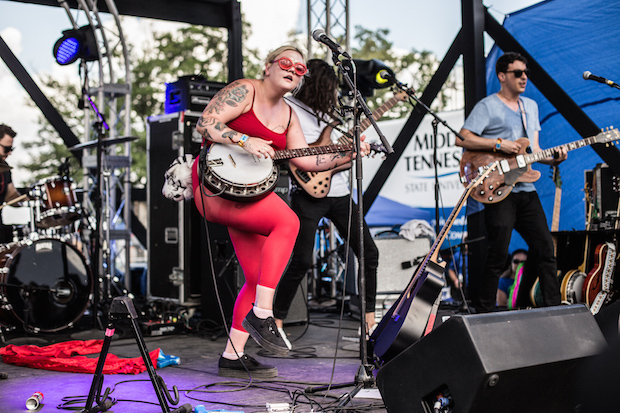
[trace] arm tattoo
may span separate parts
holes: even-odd
[[[198,121],[198,122],[197,126],[204,127],[206,128],[207,126],[215,123],[215,119],[214,119],[211,117],[205,117],[204,114],[203,114]]]
[[[219,114],[223,110],[225,105],[233,107],[237,107],[239,103],[245,99],[249,92],[246,85],[234,83],[227,86],[218,93],[210,103],[207,112],[212,113],[214,112]]]
[[[235,131],[231,130],[230,132],[226,132],[222,134],[222,137],[227,138],[233,142],[233,143],[237,143],[233,140],[233,137],[237,136],[239,134]]]
[[[336,153],[332,154],[330,158],[326,161],[324,159],[322,155],[317,155],[316,158],[316,166],[320,166],[328,162],[331,162],[336,161],[339,159],[345,158],[347,156],[346,152],[338,152],[340,153]],[[331,167],[325,170],[330,170],[338,167],[342,164],[338,162],[334,162],[336,163]]]

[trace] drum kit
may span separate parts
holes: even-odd
[[[27,193],[6,203],[1,207],[20,204],[29,209],[30,221],[27,226],[14,226],[13,241],[5,244],[0,244],[0,325],[8,326],[22,326],[27,332],[55,332],[72,326],[82,316],[90,301],[92,292],[92,276],[73,224],[81,217],[82,213],[71,178],[64,176],[46,179],[34,184]]]
[[[83,247],[80,225],[86,217],[76,194],[76,187],[68,172],[68,161],[59,168],[59,175],[44,179],[31,186],[27,193],[0,205],[0,210],[9,205],[29,209],[29,222],[13,226],[13,241],[5,244],[0,244],[0,337],[2,329],[10,330],[20,327],[31,333],[49,333],[71,328],[82,316],[93,300],[93,276],[87,249]],[[93,146],[93,141],[71,147],[79,150]],[[113,141],[104,144],[118,143],[118,138]],[[0,171],[10,166],[0,166]]]

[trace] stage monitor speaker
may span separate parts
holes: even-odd
[[[377,384],[389,413],[432,413],[437,398],[443,396],[451,403],[451,413],[521,413],[526,412],[563,413],[575,411],[575,384],[581,368],[585,361],[602,351],[606,342],[593,316],[584,305],[575,305],[475,315],[454,316],[380,368],[377,375]]]

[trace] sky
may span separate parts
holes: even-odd
[[[389,29],[388,39],[393,42],[394,48],[406,51],[417,50],[429,50],[442,59],[461,26],[461,0],[390,0],[382,2],[367,0],[349,0],[349,9],[351,37],[358,25],[370,30]],[[73,78],[79,83],[78,63],[63,67],[56,64],[52,54],[53,44],[71,24],[63,8],[35,5],[6,0],[0,0],[0,34],[36,82],[42,73],[61,78]],[[291,30],[306,32],[306,0],[241,0],[241,9],[246,19],[251,23],[253,34],[247,43],[247,47],[258,48],[263,58],[267,51],[285,43]],[[36,137],[38,109],[27,107],[29,97],[2,61],[0,61],[0,122],[10,125],[18,134],[15,143],[16,150],[7,161],[14,165],[28,158],[20,142]],[[143,45],[147,38],[146,34],[152,29],[160,30],[165,27],[175,29],[173,24],[144,21],[147,19],[128,19],[123,24],[123,32],[127,40],[138,46]],[[501,23],[505,15],[537,3],[540,0],[482,0],[493,16]],[[17,186],[27,186],[33,184],[25,171],[15,168],[13,178]],[[490,49],[492,42],[487,39],[486,50]],[[319,43],[311,47],[325,47]]]

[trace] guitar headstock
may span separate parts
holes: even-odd
[[[557,189],[562,187],[562,182],[560,174],[560,170],[559,165],[553,165],[552,168],[552,175],[551,177]]]
[[[410,88],[405,91],[402,91],[402,90],[394,95],[394,99],[395,98],[400,101],[406,101],[408,96],[408,92],[415,93],[415,90],[412,88]]]
[[[607,143],[609,147],[609,145],[615,145],[620,138],[620,132],[616,129],[611,126],[604,129],[598,134],[594,138],[597,143]]]

